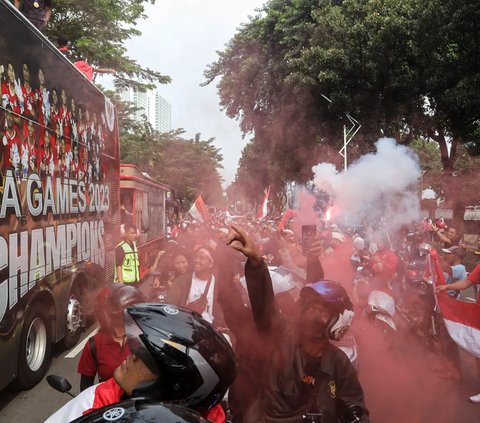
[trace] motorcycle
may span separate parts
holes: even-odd
[[[92,411],[84,415],[77,418],[73,422],[81,423],[121,421],[123,422],[144,421],[158,421],[166,423],[192,422],[207,421],[201,418],[198,413],[190,409],[173,404],[168,404],[159,402],[147,397],[136,397],[123,400]],[[48,375],[47,381],[51,387],[62,393],[66,393],[74,398],[76,396],[70,393],[71,386],[67,379],[60,376],[52,375]]]
[[[432,279],[424,277],[429,261],[429,256],[431,245],[424,243],[420,245],[418,258],[412,260],[407,264],[404,278],[403,289],[396,306],[397,313],[399,317],[399,324],[403,325],[407,331],[419,338],[422,342],[426,342],[429,348],[434,349],[439,340],[440,324],[439,320],[440,318],[437,307]]]
[[[72,387],[69,381],[65,378],[61,376],[55,375],[48,375],[46,378],[47,382],[52,388],[61,393],[65,393],[74,398],[77,396],[70,392]],[[226,423],[232,423],[233,417],[229,410],[228,403],[228,399],[224,398],[221,403],[221,404],[225,411],[226,417]],[[128,401],[132,401],[151,402],[150,398],[138,397],[127,400]],[[83,416],[77,420],[83,421]],[[115,404],[110,405],[113,407]],[[95,413],[96,411],[92,412]]]
[[[393,285],[396,285],[395,281],[389,281],[385,290],[376,289],[378,282],[375,278],[370,261],[369,256],[360,256],[356,252],[351,258],[351,262],[355,267],[355,272],[353,280],[353,291],[352,298],[355,306],[362,311],[363,316],[381,333],[384,342],[391,345],[398,330],[395,320],[395,301],[392,294],[387,293],[392,291]]]
[[[367,301],[367,306],[364,312],[367,317],[373,321],[374,325],[380,329],[385,334],[389,335],[393,332],[398,332],[397,326],[394,320],[396,311],[395,299],[389,294],[383,291],[377,290],[370,291]]]
[[[371,290],[369,279],[373,276],[367,265],[368,259],[367,257],[361,257],[355,254],[351,258],[351,262],[355,269],[354,273],[354,277],[352,283],[353,286],[352,291],[352,299],[355,306],[362,310],[364,310],[367,305],[368,296]]]

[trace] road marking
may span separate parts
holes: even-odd
[[[81,352],[88,341],[89,338],[93,336],[98,332],[100,326],[96,326],[86,337],[69,352],[63,357],[66,358],[73,358]]]

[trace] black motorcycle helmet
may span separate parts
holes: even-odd
[[[125,329],[129,346],[133,354],[139,357],[151,371],[159,376],[156,381],[141,385],[134,389],[132,396],[147,395],[159,400],[207,410],[219,403],[236,376],[234,352],[224,336],[198,314],[190,310],[166,304],[138,304],[128,308],[125,312]]]
[[[192,410],[177,405],[169,404],[156,403],[148,399],[140,398],[126,400],[97,409],[90,413],[75,420],[74,423],[101,423],[105,422],[140,423],[156,422],[167,423],[207,423],[208,421]]]
[[[114,313],[119,313],[124,311],[128,307],[134,304],[143,303],[146,301],[144,294],[138,289],[132,286],[119,283],[115,283],[107,299],[106,305],[109,312]]]
[[[121,283],[112,283],[101,290],[97,296],[96,307],[96,316],[99,323],[102,328],[107,330],[111,329],[111,324],[123,324],[123,312],[128,306],[139,303],[144,303],[146,299],[142,292],[133,286],[125,285]]]
[[[305,286],[300,293],[301,300],[313,299],[321,302],[330,310],[331,318],[326,327],[326,335],[331,339],[336,341],[340,340],[350,327],[354,316],[353,305],[346,291],[342,285],[336,282],[327,280],[322,280]]]

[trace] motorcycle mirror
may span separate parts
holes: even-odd
[[[356,405],[352,405],[348,407],[341,413],[340,420],[343,423],[353,423],[360,422],[363,415],[363,410],[360,406]]]
[[[49,385],[56,390],[62,393],[66,393],[73,397],[75,397],[75,395],[74,395],[69,392],[72,388],[72,387],[69,381],[65,378],[61,376],[55,375],[47,375],[46,379]]]

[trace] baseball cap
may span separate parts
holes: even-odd
[[[447,249],[442,249],[442,252],[449,254],[454,254],[461,258],[465,257],[466,253],[466,252],[462,247],[458,246],[453,246]]]

